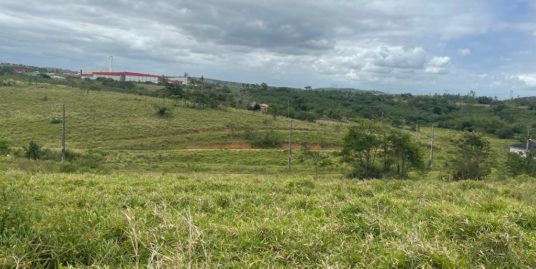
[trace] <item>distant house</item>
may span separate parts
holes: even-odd
[[[18,74],[22,74],[27,72],[27,68],[21,67],[17,67],[19,68],[15,68],[13,71]]]
[[[536,150],[536,141],[532,140],[530,140],[526,143],[518,144],[511,145],[509,149],[511,150],[508,150],[512,153],[516,153],[522,156],[526,156],[527,152],[530,151]]]
[[[269,108],[269,105],[264,103],[262,103],[261,102],[260,107],[261,112],[265,113],[268,112]]]
[[[165,79],[167,83],[182,85],[187,85],[188,83],[188,77],[166,77]]]
[[[50,78],[52,79],[61,80],[65,80],[65,77],[57,75],[51,75]]]

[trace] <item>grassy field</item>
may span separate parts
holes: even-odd
[[[7,141],[12,148],[19,149],[32,140],[47,148],[57,150],[60,146],[61,124],[57,123],[61,116],[61,105],[65,101],[67,109],[67,146],[70,150],[83,153],[88,150],[98,150],[106,154],[104,162],[108,170],[155,171],[181,172],[190,171],[251,172],[266,172],[277,173],[286,169],[287,157],[285,151],[286,145],[288,121],[280,116],[276,119],[268,115],[230,108],[216,109],[198,109],[186,107],[183,103],[151,97],[102,91],[87,93],[79,89],[47,84],[33,85],[22,84],[17,87],[0,87],[0,125],[8,128],[0,128],[0,139]],[[307,144],[314,148],[321,148],[328,151],[338,147],[346,128],[345,124],[317,123],[294,121],[293,143],[297,149],[301,144]],[[38,171],[55,171],[59,169],[54,163],[28,162],[14,158],[3,160],[4,166],[14,167]],[[268,149],[254,148],[250,136],[261,135],[270,131],[274,132],[281,145],[279,149]],[[169,115],[163,118],[157,117],[155,106],[168,106]],[[296,163],[296,170],[306,171],[308,167]],[[334,172],[331,168],[326,172]]]
[[[57,123],[61,115],[61,106],[64,101],[67,107],[67,148],[76,152],[84,152],[88,150],[99,150],[105,153],[104,165],[110,170],[186,172],[209,171],[217,172],[248,173],[257,172],[280,173],[286,169],[287,157],[285,153],[288,121],[280,117],[275,120],[269,115],[231,108],[219,109],[198,109],[186,107],[183,103],[151,97],[102,91],[93,91],[88,94],[83,90],[57,85],[20,83],[17,87],[0,87],[0,125],[7,128],[0,128],[0,139],[7,141],[12,148],[19,149],[31,140],[48,148],[56,149],[60,147],[61,124]],[[299,144],[307,144],[316,149],[331,151],[339,147],[349,124],[320,121],[318,123],[294,121],[293,143],[297,153]],[[452,130],[436,129],[434,174],[445,171],[447,162],[452,154],[452,140],[461,133]],[[280,149],[251,149],[252,140],[247,138],[252,133],[261,134],[273,130],[282,144]],[[27,162],[12,158],[3,160],[4,165],[37,171],[58,171],[54,164]],[[508,144],[514,141],[490,138],[498,169],[505,158]],[[421,144],[423,151],[428,150],[431,133],[431,128],[422,128],[420,134],[412,133]],[[167,106],[171,114],[161,119],[155,115],[155,106]],[[296,171],[312,172],[311,165],[295,163]],[[337,166],[322,168],[326,173],[343,172]]]
[[[536,181],[522,178],[504,181],[446,183],[439,181],[376,181],[360,182],[331,177],[317,179],[301,176],[258,176],[191,174],[128,174],[92,175],[29,174],[11,171],[0,173],[0,267],[32,267],[58,265],[79,267],[90,266],[170,268],[175,267],[228,267],[239,268],[248,267],[429,268],[528,268],[536,266]]]
[[[93,268],[213,268],[274,267],[309,268],[536,268],[536,180],[529,178],[508,178],[503,167],[508,145],[515,141],[489,138],[495,163],[492,173],[485,181],[448,182],[448,163],[454,149],[453,140],[461,133],[443,129],[435,129],[434,167],[430,170],[412,173],[409,180],[373,180],[364,182],[342,178],[345,168],[336,155],[349,123],[295,121],[294,143],[295,155],[293,174],[287,174],[286,119],[237,109],[194,109],[183,103],[143,96],[102,91],[87,93],[79,89],[56,85],[19,83],[16,87],[0,87],[0,140],[6,140],[15,154],[0,157],[0,268],[56,268],[60,267]],[[70,151],[89,156],[98,156],[99,165],[91,169],[76,169],[84,166],[73,161],[61,164],[56,160],[27,160],[16,155],[30,139],[52,150],[59,149],[61,126],[57,123],[63,101],[67,106],[67,144]],[[334,164],[322,168],[317,176],[311,163],[299,161],[299,144],[305,144],[330,156]],[[250,137],[252,132],[263,134],[273,129],[282,142],[274,148],[255,148]],[[410,132],[426,152],[431,136],[431,128],[422,128],[420,133]],[[155,116],[155,105],[169,107],[170,115],[162,118]]]

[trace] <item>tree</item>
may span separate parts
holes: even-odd
[[[515,176],[525,174],[532,177],[536,176],[536,151],[531,150],[524,156],[517,153],[509,153],[506,163],[507,168],[510,174]]]
[[[24,156],[29,159],[31,159],[35,160],[40,159],[43,154],[43,151],[40,145],[39,145],[33,141],[30,141],[27,145],[23,147]]]
[[[165,88],[165,94],[168,96],[176,98],[182,98],[184,94],[184,92],[180,85],[176,84],[167,84]]]
[[[392,131],[390,135],[387,138],[388,142],[391,146],[392,155],[395,163],[396,163],[396,169],[397,175],[403,177],[407,176],[407,171],[409,167],[422,168],[424,164],[421,151],[419,147],[416,143],[412,141],[410,135],[403,133],[399,131]]]
[[[455,141],[456,149],[456,158],[452,160],[453,170],[453,177],[455,180],[470,179],[483,179],[489,172],[489,166],[490,146],[488,141],[480,134],[472,132],[465,132],[460,138]]]
[[[371,122],[367,121],[363,121],[360,125],[351,127],[343,140],[343,147],[341,153],[343,161],[351,165],[354,170],[353,171],[351,176],[363,178],[370,178],[377,177],[381,175],[380,171],[375,164],[375,160],[378,150],[382,143],[378,136],[378,127]]]
[[[315,177],[318,177],[319,168],[328,166],[332,164],[328,154],[318,151],[312,151],[308,144],[303,144],[300,150],[300,153],[298,157],[298,160],[304,163],[306,162],[310,162],[314,166],[315,172]]]
[[[269,110],[268,112],[272,115],[273,119],[273,120],[277,120],[277,116],[279,112],[279,110],[277,106],[271,106],[270,108],[269,106]]]

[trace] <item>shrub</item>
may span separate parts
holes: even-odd
[[[5,155],[9,153],[10,152],[8,143],[7,142],[7,141],[0,140],[0,155]]]
[[[516,153],[509,153],[506,163],[507,168],[509,173],[515,176],[525,174],[529,176],[536,176],[536,151],[529,151],[525,157],[521,155]]]
[[[261,133],[257,135],[253,138],[252,145],[253,147],[262,148],[274,148],[279,147],[282,141],[282,138],[273,129],[269,130],[269,131]]]
[[[40,145],[39,145],[33,141],[30,141],[27,145],[23,147],[24,156],[29,159],[33,159],[36,160],[41,158],[43,154],[43,151]]]
[[[169,109],[165,106],[155,106],[156,112],[156,116],[160,117],[164,117],[169,116]]]
[[[59,124],[63,121],[61,119],[57,118],[52,118],[50,121],[51,124]]]
[[[64,173],[83,172],[93,172],[97,171],[102,172],[102,164],[104,160],[105,154],[99,151],[91,151],[91,150],[86,153],[82,154],[70,151],[66,151],[66,162],[61,163],[59,167],[59,171]]]

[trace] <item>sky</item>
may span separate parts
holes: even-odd
[[[0,0],[0,62],[5,62],[70,69],[101,70],[107,69],[109,56],[114,56],[114,71],[132,71],[179,76],[186,72],[191,75],[233,81],[295,87],[347,87],[396,93],[431,94],[436,93],[465,94],[474,89],[478,95],[496,96],[500,98],[536,95],[536,0],[314,0],[112,0]]]

